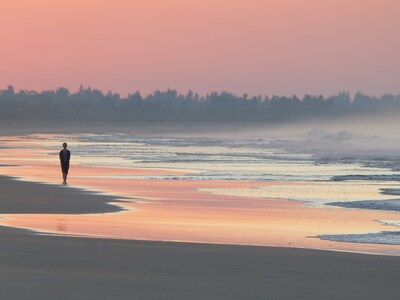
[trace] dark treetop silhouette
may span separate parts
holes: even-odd
[[[190,91],[186,95],[179,94],[176,90],[157,91],[143,98],[138,91],[123,98],[118,94],[110,92],[106,94],[96,89],[86,88],[81,87],[79,91],[71,94],[67,88],[59,88],[55,90],[38,92],[22,90],[16,93],[10,85],[7,89],[0,91],[0,123],[12,125],[16,122],[32,122],[56,124],[60,122],[81,122],[85,123],[96,122],[110,123],[153,122],[248,122],[279,123],[308,120],[318,118],[332,118],[370,114],[395,113],[400,111],[400,95],[391,95],[387,94],[377,98],[358,93],[352,98],[349,93],[344,92],[329,97],[306,95],[301,99],[296,96],[275,96],[271,97],[261,96],[250,97],[246,94],[239,96],[225,92],[208,94],[202,97]]]

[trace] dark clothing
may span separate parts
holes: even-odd
[[[65,149],[64,149],[60,151],[59,156],[61,165],[62,173],[67,174],[68,174],[70,158],[70,151]]]

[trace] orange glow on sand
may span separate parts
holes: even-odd
[[[128,211],[110,214],[72,215],[2,215],[1,223],[10,226],[29,228],[49,233],[132,239],[191,241],[209,243],[248,244],[253,245],[296,247],[352,251],[385,254],[400,255],[399,246],[344,243],[325,241],[310,237],[322,234],[366,233],[387,230],[391,227],[377,223],[376,219],[396,219],[399,215],[393,212],[384,212],[330,208],[310,208],[299,202],[277,199],[216,195],[196,190],[202,188],[240,188],[263,187],[278,185],[302,185],[306,183],[223,181],[163,180],[112,178],[93,178],[82,176],[89,174],[93,176],[101,175],[108,176],[131,174],[142,174],[145,170],[130,168],[107,168],[74,164],[71,169],[70,185],[118,195],[130,197],[123,205]],[[36,181],[56,183],[60,183],[58,161],[45,156],[43,160],[36,159],[47,150],[42,148],[34,149],[0,149],[0,157],[4,163],[17,163],[23,166],[0,167],[0,172],[5,175],[17,176]],[[170,174],[177,171],[147,169],[154,174]],[[29,143],[29,139],[23,139],[12,143]],[[30,140],[35,143],[39,141]]]

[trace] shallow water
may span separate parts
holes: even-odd
[[[67,215],[4,215],[3,224],[54,233],[154,240],[170,240],[316,248],[400,255],[397,234],[385,235],[385,245],[381,245],[381,231],[396,231],[400,214],[394,211],[382,211],[371,209],[358,209],[357,204],[351,209],[338,208],[326,205],[332,202],[346,203],[358,201],[382,201],[393,200],[393,193],[383,192],[395,189],[399,184],[389,176],[400,176],[397,172],[381,168],[367,167],[356,162],[317,164],[310,154],[289,153],[281,149],[268,148],[270,140],[247,140],[235,141],[222,139],[159,137],[137,137],[133,135],[119,134],[107,135],[78,134],[69,136],[55,135],[37,135],[21,137],[2,138],[0,142],[0,163],[19,166],[0,167],[1,174],[17,176],[36,181],[59,183],[58,149],[61,141],[68,140],[73,156],[70,179],[71,185],[133,198],[131,202],[123,205],[130,211],[116,214],[71,216]],[[371,180],[356,180],[334,181],[338,176],[371,175]],[[373,180],[382,175],[386,180]]]

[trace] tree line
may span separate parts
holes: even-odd
[[[0,92],[0,123],[27,122],[39,122],[43,123],[62,122],[94,122],[117,123],[144,122],[251,122],[278,123],[307,120],[318,118],[335,118],[366,114],[389,113],[396,113],[400,111],[400,95],[386,94],[380,97],[369,96],[361,93],[356,93],[353,97],[347,92],[341,92],[336,95],[327,97],[311,95],[306,95],[301,98],[295,96],[249,96],[245,94],[240,96],[226,92],[215,92],[202,96],[190,91],[185,94],[180,94],[175,90],[157,91],[144,97],[139,92],[123,97],[116,93],[111,92],[105,93],[97,89],[81,87],[77,92],[72,93],[66,88],[39,92],[23,90],[17,92],[10,86]]]

